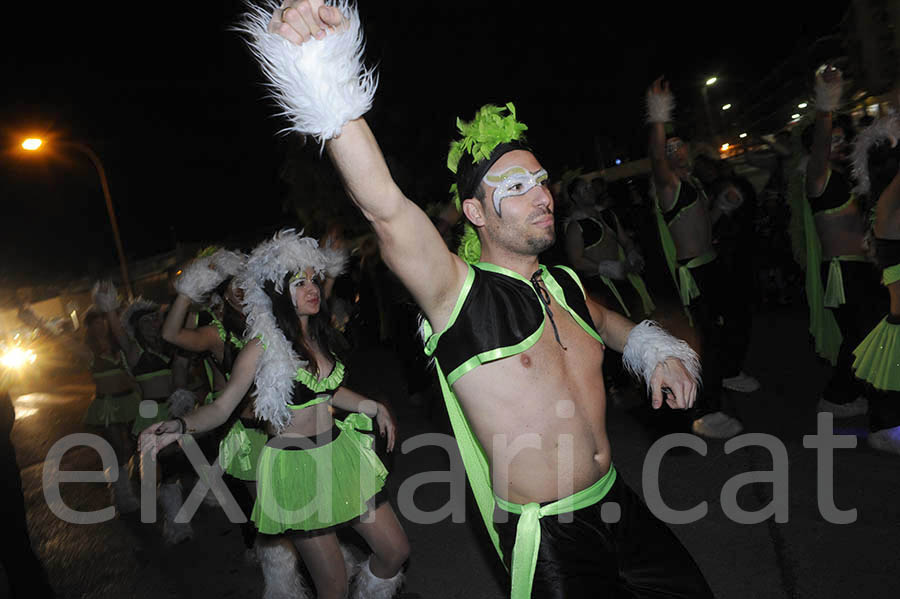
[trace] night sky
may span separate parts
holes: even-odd
[[[239,35],[228,30],[240,17],[242,2],[227,2],[18,4],[4,9],[3,85],[0,94],[3,148],[0,152],[3,240],[0,244],[0,285],[94,274],[117,263],[97,174],[88,159],[70,149],[25,156],[17,144],[27,135],[88,143],[105,164],[128,256],[131,260],[171,249],[176,241],[217,241],[259,235],[297,222],[284,202],[289,186],[282,174],[292,138],[277,135],[283,123],[274,117],[257,68]],[[837,30],[849,2],[822,3],[813,12],[803,3],[760,1],[745,4],[680,2],[658,9],[654,3],[549,3],[536,12],[523,3],[362,0],[360,10],[368,38],[368,62],[379,67],[380,85],[375,107],[368,118],[386,154],[405,168],[406,192],[422,203],[445,199],[450,180],[444,165],[457,114],[468,119],[482,103],[514,101],[542,161],[556,178],[564,167],[595,167],[594,139],[605,136],[624,155],[639,158],[645,143],[641,126],[643,92],[654,77],[665,72],[685,107],[699,100],[699,86],[709,73],[723,78],[712,101],[751,102],[754,84],[814,40]],[[315,160],[315,152],[305,151],[304,159]]]

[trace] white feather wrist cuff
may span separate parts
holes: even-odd
[[[840,105],[840,101],[842,93],[842,82],[827,83],[818,77],[815,84],[815,106],[818,111],[828,112],[836,110]]]
[[[670,93],[657,94],[647,93],[647,123],[665,123],[672,121],[672,115],[675,105],[674,96]]]
[[[649,389],[650,381],[656,366],[669,358],[676,358],[680,360],[691,375],[699,385],[701,368],[699,357],[686,342],[671,335],[656,322],[649,320],[644,320],[633,328],[628,337],[623,353],[623,363],[627,370],[645,381]]]
[[[330,33],[322,40],[311,40],[298,46],[279,35],[267,31],[271,15],[279,6],[279,2],[270,0],[263,6],[252,6],[239,29],[250,35],[250,45],[261,66],[283,115],[289,118],[292,124],[289,129],[313,136],[319,144],[339,135],[344,124],[365,114],[371,107],[377,85],[377,79],[373,70],[364,68],[362,57],[364,45],[357,8],[346,0],[328,1],[329,5],[336,6],[349,21],[348,30],[338,33]]]
[[[168,414],[170,418],[182,417],[191,412],[197,402],[197,398],[195,394],[187,389],[181,388],[174,391],[167,400]]]
[[[212,256],[196,259],[184,268],[183,272],[174,285],[177,292],[188,297],[196,303],[204,303],[209,292],[213,290],[228,277],[225,274],[213,269]]]
[[[92,289],[92,299],[94,304],[101,313],[108,313],[116,311],[120,304],[117,292],[113,284],[109,281],[97,282]]]

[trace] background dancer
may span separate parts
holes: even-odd
[[[651,190],[663,252],[682,304],[701,335],[704,378],[702,397],[691,426],[694,433],[711,438],[730,438],[743,431],[743,425],[722,402],[722,353],[725,349],[723,333],[727,295],[723,285],[726,280],[713,245],[712,228],[714,222],[729,206],[722,204],[711,204],[699,180],[693,176],[688,146],[681,137],[667,136],[665,127],[672,119],[675,99],[661,76],[647,90],[649,137],[649,153],[652,169]]]
[[[401,569],[409,554],[407,538],[389,502],[377,503],[387,472],[372,448],[372,439],[360,431],[371,430],[373,418],[392,451],[395,438],[395,423],[387,408],[342,386],[344,366],[336,354],[342,341],[331,323],[321,289],[326,273],[333,277],[341,272],[345,258],[341,253],[318,249],[316,241],[286,230],[253,250],[240,283],[248,321],[247,343],[238,356],[224,392],[210,405],[202,406],[186,417],[153,425],[141,435],[141,450],[157,452],[184,434],[209,431],[225,423],[254,383],[256,387],[255,414],[268,425],[269,439],[261,453],[257,471],[257,497],[251,517],[260,534],[260,556],[266,582],[266,597],[279,597],[290,589],[303,590],[289,541],[293,543],[311,574],[319,599],[346,597],[350,575],[334,532],[336,526],[350,523],[375,552],[354,574],[352,597],[392,597],[403,582]],[[342,421],[332,418],[331,406],[355,413]],[[359,519],[371,509],[370,517]]]
[[[852,192],[848,154],[853,135],[850,123],[845,119],[835,119],[833,113],[840,105],[843,82],[842,73],[832,65],[824,65],[816,71],[816,117],[813,125],[809,159],[806,170],[805,188],[812,219],[817,239],[811,239],[814,233],[807,224],[807,296],[813,310],[821,303],[831,314],[840,330],[829,333],[813,330],[820,335],[839,336],[832,343],[840,345],[832,375],[818,403],[818,410],[830,412],[837,417],[849,417],[865,413],[868,407],[863,383],[854,377],[852,369],[853,351],[885,310],[878,304],[886,299],[884,291],[878,284],[878,275],[865,250],[866,218],[857,198]],[[820,276],[817,289],[809,283],[810,270]],[[811,243],[816,241],[819,245],[810,251]],[[830,322],[819,325],[834,327]]]
[[[853,368],[857,377],[871,386],[867,391],[870,433],[867,438],[868,444],[875,449],[900,455],[900,353],[900,144],[900,119],[895,116],[880,118],[860,135],[853,152],[853,165],[858,184],[854,191],[876,201],[872,243],[877,264],[882,270],[882,284],[886,286],[890,295],[890,312],[868,334],[854,350]]]

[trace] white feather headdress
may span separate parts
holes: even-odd
[[[373,69],[367,69],[363,63],[364,40],[357,9],[346,0],[329,0],[326,5],[334,6],[342,12],[349,22],[348,31],[331,33],[321,40],[312,39],[299,46],[277,34],[269,32],[268,26],[273,14],[280,6],[279,0],[267,0],[261,5],[250,5],[243,22],[236,29],[248,35],[250,47],[259,62],[281,112],[293,123],[288,129],[313,136],[319,144],[339,135],[344,124],[360,117],[371,108],[377,86],[377,78]]]
[[[891,144],[891,147],[896,147],[900,134],[900,119],[896,115],[879,118],[859,133],[856,137],[851,157],[853,176],[858,183],[852,192],[860,195],[868,194],[871,188],[871,184],[868,166],[868,156],[870,149],[879,144],[887,142]]]
[[[136,339],[136,332],[135,327],[131,320],[136,313],[143,311],[156,311],[160,309],[159,304],[145,298],[138,296],[126,307],[121,316],[121,323],[131,339]]]
[[[220,249],[210,255],[197,258],[187,265],[175,283],[175,288],[177,292],[186,296],[196,303],[204,304],[207,295],[225,280],[238,274],[243,268],[247,259],[246,255],[224,249]],[[215,303],[210,298],[210,304]]]
[[[287,228],[275,234],[272,239],[262,243],[253,250],[242,273],[238,276],[237,284],[243,292],[243,303],[247,321],[245,340],[260,337],[265,348],[257,366],[255,380],[257,390],[255,413],[257,417],[270,423],[278,433],[290,423],[291,413],[288,404],[292,398],[295,375],[298,369],[307,365],[294,351],[291,344],[277,325],[270,298],[264,291],[265,282],[274,282],[276,293],[291,292],[283,287],[285,276],[312,268],[318,274],[335,277],[343,271],[347,258],[345,253],[331,248],[319,248],[317,241]]]

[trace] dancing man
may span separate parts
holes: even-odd
[[[423,311],[426,351],[434,358],[451,421],[480,511],[496,547],[512,573],[512,597],[593,597],[621,589],[633,595],[711,597],[711,593],[697,566],[670,530],[657,519],[617,475],[605,426],[605,396],[602,365],[606,347],[625,353],[626,364],[645,378],[657,409],[666,400],[672,408],[689,408],[695,400],[699,363],[691,348],[648,320],[637,326],[586,298],[576,274],[568,268],[540,266],[537,255],[555,242],[553,207],[546,171],[524,140],[525,125],[516,120],[514,106],[482,108],[472,123],[458,123],[463,137],[452,145],[448,165],[456,175],[457,198],[469,225],[461,252],[470,263],[451,253],[426,214],[399,189],[363,116],[371,105],[375,90],[374,74],[361,65],[362,39],[358,14],[345,2],[325,7],[321,0],[289,1],[271,14],[255,11],[245,27],[277,97],[296,130],[321,141],[343,179],[350,197],[374,228],[385,261],[407,287]],[[619,506],[616,522],[605,523],[601,513],[614,501]]]

